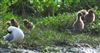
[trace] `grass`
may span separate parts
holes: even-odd
[[[7,31],[6,33],[7,26],[6,28],[6,21],[12,19],[10,18],[15,18],[18,22],[21,28],[24,32],[28,32],[26,33],[25,34],[25,38],[21,44],[20,45],[22,46],[17,46],[20,44],[16,43],[12,43],[10,44],[14,44],[13,47],[17,47],[17,48],[19,47],[31,49],[38,49],[42,47],[43,45],[43,47],[57,45],[55,44],[59,44],[62,46],[64,45],[61,45],[60,42],[63,42],[68,43],[66,42],[75,43],[87,43],[93,46],[94,47],[96,47],[100,42],[100,36],[96,34],[90,34],[91,30],[90,32],[82,33],[79,34],[71,32],[70,28],[72,24],[75,19],[75,13],[66,13],[62,15],[54,16],[50,17],[34,18],[34,19],[31,17],[29,17],[29,20],[33,22],[34,22],[34,24],[36,27],[29,32],[23,25],[22,18],[17,16],[12,13],[11,12],[9,16],[8,12],[4,17],[0,18],[0,32],[1,30],[0,35],[0,44],[6,44],[4,43],[5,41],[3,40],[3,36],[6,35]],[[99,26],[99,25],[94,24],[93,26]],[[98,19],[96,22],[97,23],[99,23]],[[4,21],[4,25],[3,23]],[[100,27],[96,27],[98,28]]]

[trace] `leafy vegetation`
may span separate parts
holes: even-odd
[[[52,0],[42,0],[44,1],[40,0],[0,0],[0,32],[1,30],[0,35],[0,44],[5,44],[4,39],[3,41],[3,36],[6,35],[7,31],[6,33],[7,25],[6,27],[6,22],[12,18],[16,19],[18,22],[21,28],[24,32],[25,34],[25,38],[19,47],[27,48],[29,47],[29,49],[33,48],[35,49],[42,46],[46,46],[50,45],[48,46],[56,45],[56,43],[59,44],[60,42],[64,42],[67,43],[67,41],[71,43],[88,43],[94,46],[94,47],[99,44],[100,40],[99,34],[100,30],[99,27],[100,29],[100,15],[99,17],[100,13],[100,3],[99,5],[100,1],[98,0],[54,0],[56,1]],[[76,16],[76,12],[81,9],[88,9],[90,8],[94,8],[96,11],[96,21],[93,23],[87,26],[81,34],[74,33],[70,30],[72,30],[72,25],[75,20]],[[30,31],[26,29],[23,24],[23,21],[21,21],[25,18],[26,18],[33,22],[33,23],[36,27],[29,32]],[[18,43],[14,43],[13,47],[18,47],[17,45],[19,45]]]

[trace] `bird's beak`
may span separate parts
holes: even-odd
[[[13,32],[8,30],[6,31],[10,34]]]

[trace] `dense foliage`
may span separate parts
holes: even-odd
[[[3,31],[1,32],[0,33],[0,43],[3,43],[2,38],[3,40],[2,36],[6,34],[6,22],[12,18],[15,18],[18,22],[20,26],[24,32],[28,32],[27,31],[23,25],[22,21],[25,17],[26,18],[33,22],[34,25],[36,25],[36,28],[27,34],[25,35],[28,35],[24,41],[26,41],[25,44],[27,44],[32,47],[31,45],[34,45],[34,43],[38,45],[40,45],[44,44],[49,45],[57,41],[54,40],[59,40],[59,42],[61,42],[65,40],[67,40],[73,42],[84,42],[92,44],[94,43],[98,44],[99,41],[100,43],[99,37],[95,37],[93,36],[92,38],[91,34],[94,35],[98,35],[100,31],[100,15],[99,17],[100,13],[100,0],[0,0],[0,31]],[[92,8],[95,10],[96,10],[96,21],[93,23],[87,26],[86,27],[82,33],[83,34],[76,34],[71,31],[72,29],[72,25],[75,20],[76,16],[76,12],[79,10],[84,9],[89,9]],[[29,43],[31,44],[28,44]]]
[[[100,4],[99,6],[100,1],[98,0],[41,0],[43,1],[39,0],[4,0],[0,1],[0,13],[9,12],[9,11],[18,14],[16,15],[20,15],[24,17],[24,18],[30,15],[37,16],[45,16],[54,15],[58,15],[60,12],[61,14],[67,12],[72,12],[77,11],[83,9],[90,9],[91,8],[100,9]]]

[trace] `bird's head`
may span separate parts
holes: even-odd
[[[24,24],[27,24],[29,22],[27,21],[29,20],[25,19],[23,20]]]
[[[10,19],[11,23],[15,22],[15,19],[11,19],[11,21]]]
[[[11,34],[15,28],[14,26],[10,26],[7,30],[7,32]]]
[[[91,14],[95,13],[91,8],[90,10],[89,8],[88,13]]]
[[[9,20],[6,24],[9,26],[11,26],[11,24]]]
[[[10,34],[13,32],[8,30],[6,31]]]
[[[82,13],[78,13],[78,17],[83,16],[83,14]]]

